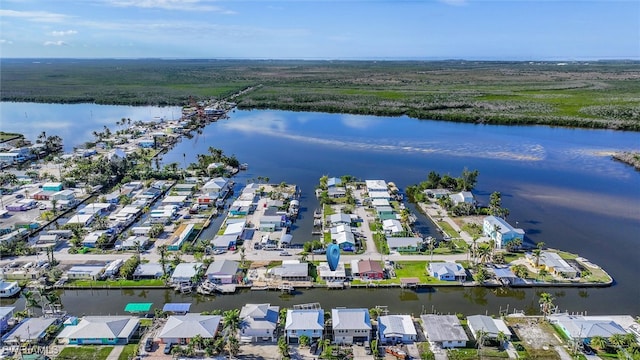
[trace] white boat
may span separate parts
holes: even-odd
[[[6,298],[11,297],[19,293],[21,289],[17,281],[11,282],[7,282],[3,280],[0,280],[0,298]]]

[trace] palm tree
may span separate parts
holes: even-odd
[[[543,314],[544,319],[546,320],[546,318],[553,310],[554,306],[553,302],[554,298],[551,294],[544,292],[540,294],[539,302],[541,310]]]
[[[479,246],[478,247],[477,252],[478,258],[481,263],[485,263],[491,258],[492,250],[489,244],[485,243],[484,243]]]
[[[224,312],[222,321],[223,323],[223,331],[225,340],[226,340],[229,353],[230,356],[233,356],[237,354],[237,349],[234,348],[233,340],[237,341],[237,333],[241,326],[241,320],[239,314],[240,313],[238,309],[232,309]]]
[[[617,347],[623,347],[627,345],[627,342],[624,335],[622,334],[613,334],[609,339],[609,343],[614,346]]]
[[[162,267],[163,273],[163,278],[164,276],[166,279],[167,274],[166,267],[166,258],[167,250],[167,245],[162,245],[157,248],[157,252],[159,253],[160,257],[160,263]]]
[[[477,342],[476,345],[478,349],[478,353],[480,357],[482,356],[481,351],[484,344],[485,339],[487,335],[487,333],[483,330],[478,330],[476,333],[476,338]]]
[[[278,340],[278,350],[284,360],[289,358],[289,346],[285,337],[286,336],[281,336]]]
[[[606,348],[608,344],[607,339],[602,336],[594,336],[590,339],[590,343],[591,347],[596,348],[594,349],[602,350]]]
[[[528,272],[528,271],[525,265],[520,264],[516,264],[518,265],[515,265],[511,268],[513,272],[516,276],[520,278],[524,278],[527,276]]]
[[[25,310],[27,313],[28,317],[32,315],[33,313],[33,308],[37,308],[41,309],[43,307],[42,306],[36,298],[34,292],[28,290],[23,292],[22,291],[22,295],[25,299]]]
[[[538,279],[541,278],[544,280],[547,275],[549,275],[549,273],[546,269],[542,268],[544,269],[539,269],[538,274]]]
[[[382,308],[378,307],[374,307],[369,309],[370,318],[373,320],[377,320],[378,318],[383,312]]]
[[[503,349],[506,341],[508,341],[508,337],[503,331],[499,331],[496,338],[500,345],[499,349]]]

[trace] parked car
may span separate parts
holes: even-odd
[[[324,254],[326,253],[326,249],[322,248],[318,249],[314,249],[313,252],[312,250],[313,254]]]
[[[283,256],[292,256],[292,254],[287,251],[283,251],[278,255]]]
[[[145,343],[145,351],[150,352],[152,351],[153,347],[153,339],[148,337]]]
[[[227,250],[219,249],[214,249],[212,253],[215,255],[219,255],[223,254],[227,252]]]
[[[24,197],[24,195],[22,194],[16,194],[16,198],[19,199],[25,198]]]
[[[173,343],[167,343],[165,346],[164,350],[164,354],[170,355],[171,354],[172,346],[173,348]]]

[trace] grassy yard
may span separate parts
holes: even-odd
[[[136,356],[138,352],[138,344],[129,344],[124,346],[124,348],[120,355],[119,354],[118,360],[129,360]]]
[[[446,235],[450,236],[452,238],[456,238],[460,237],[460,234],[455,230],[453,228],[448,222],[443,221],[439,221],[438,224],[442,229]]]
[[[69,346],[64,348],[61,352],[56,358],[58,360],[85,360],[89,359],[98,360],[105,360],[114,348],[111,346],[90,346]]]

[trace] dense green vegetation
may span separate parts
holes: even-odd
[[[619,61],[557,64],[550,62],[385,61],[283,61],[205,60],[57,60],[49,59],[37,62],[30,60],[4,59],[1,63],[1,100],[68,103],[91,102],[103,104],[152,105],[179,105],[188,103],[189,99],[224,98],[243,90],[248,90],[231,100],[246,109],[273,109],[395,116],[407,115],[414,118],[497,124],[534,124],[631,130],[640,131],[640,84],[637,80],[640,70],[636,61]]]

